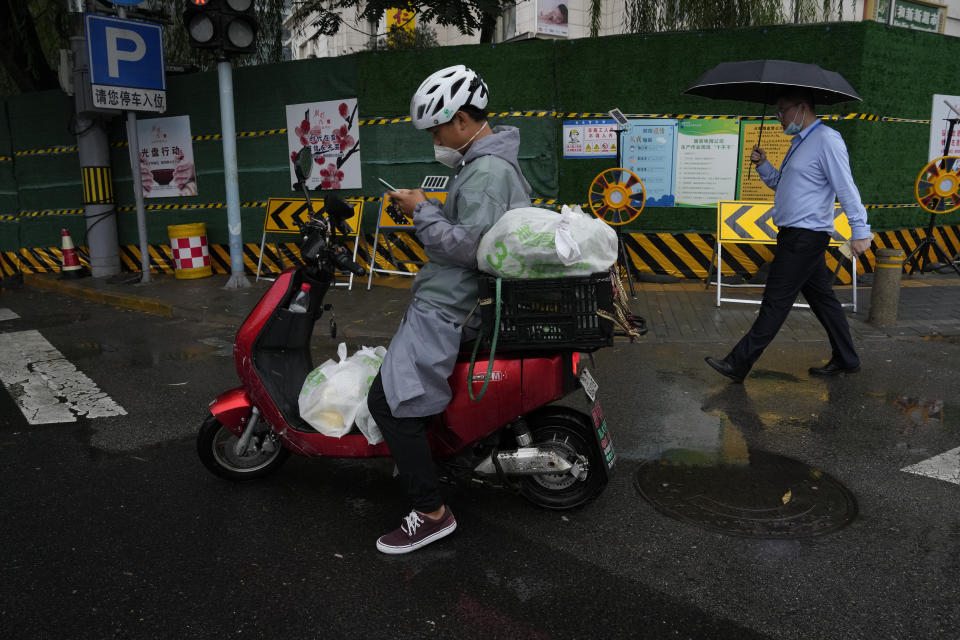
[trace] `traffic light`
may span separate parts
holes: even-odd
[[[254,0],[187,0],[183,16],[183,23],[187,31],[190,45],[195,48],[204,49],[215,49],[222,57],[231,57],[253,53],[256,49],[257,26]]]
[[[183,16],[183,23],[186,29],[190,46],[203,49],[208,48],[215,48],[219,46],[217,35],[219,23],[218,0],[187,0]]]
[[[221,39],[223,52],[228,56],[243,55],[255,52],[256,48],[257,24],[254,0],[222,0],[221,7]]]

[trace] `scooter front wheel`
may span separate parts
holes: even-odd
[[[578,477],[569,473],[543,474],[521,477],[520,482],[520,491],[523,496],[538,506],[559,510],[571,509],[590,501],[602,492],[607,483],[607,475],[595,470],[606,462],[589,443],[589,438],[594,437],[588,419],[578,412],[560,409],[531,417],[529,423],[533,438],[533,446],[552,450],[572,463],[586,463],[586,474]]]
[[[204,466],[213,473],[221,477],[232,480],[245,480],[263,477],[276,470],[286,461],[290,454],[276,438],[266,423],[261,423],[251,438],[244,452],[237,454],[235,448],[238,438],[234,433],[222,425],[215,416],[211,415],[201,425],[197,439],[197,452]]]

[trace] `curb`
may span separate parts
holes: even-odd
[[[73,297],[120,308],[130,309],[170,318],[175,317],[173,306],[156,300],[139,296],[127,295],[101,291],[87,287],[70,285],[56,279],[42,277],[34,274],[24,274],[24,284],[32,288],[49,290]]]

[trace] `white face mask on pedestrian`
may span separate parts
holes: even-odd
[[[797,117],[801,118],[799,122],[796,121],[796,118],[787,125],[784,130],[785,135],[794,136],[798,134],[802,131],[803,113],[803,104],[797,110]]]
[[[434,145],[435,159],[442,164],[450,168],[454,168],[463,158],[461,150],[468,146],[479,134],[487,125],[486,120],[472,137],[457,149],[439,145]]]

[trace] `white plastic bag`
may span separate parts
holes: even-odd
[[[328,360],[312,371],[304,381],[298,400],[301,417],[316,430],[325,435],[336,437],[341,437],[350,431],[362,412],[367,415],[361,419],[365,424],[361,430],[372,445],[383,440],[366,407],[367,394],[386,353],[386,348],[381,346],[375,348],[363,347],[348,358],[346,344],[341,342],[338,346],[338,361]]]
[[[583,213],[579,206],[571,208],[564,205],[560,214],[551,210],[532,207],[514,209],[506,212],[488,231],[480,241],[477,258],[479,269],[492,275],[509,278],[542,278],[580,276],[605,271],[616,261],[618,252],[616,232],[602,220]]]

